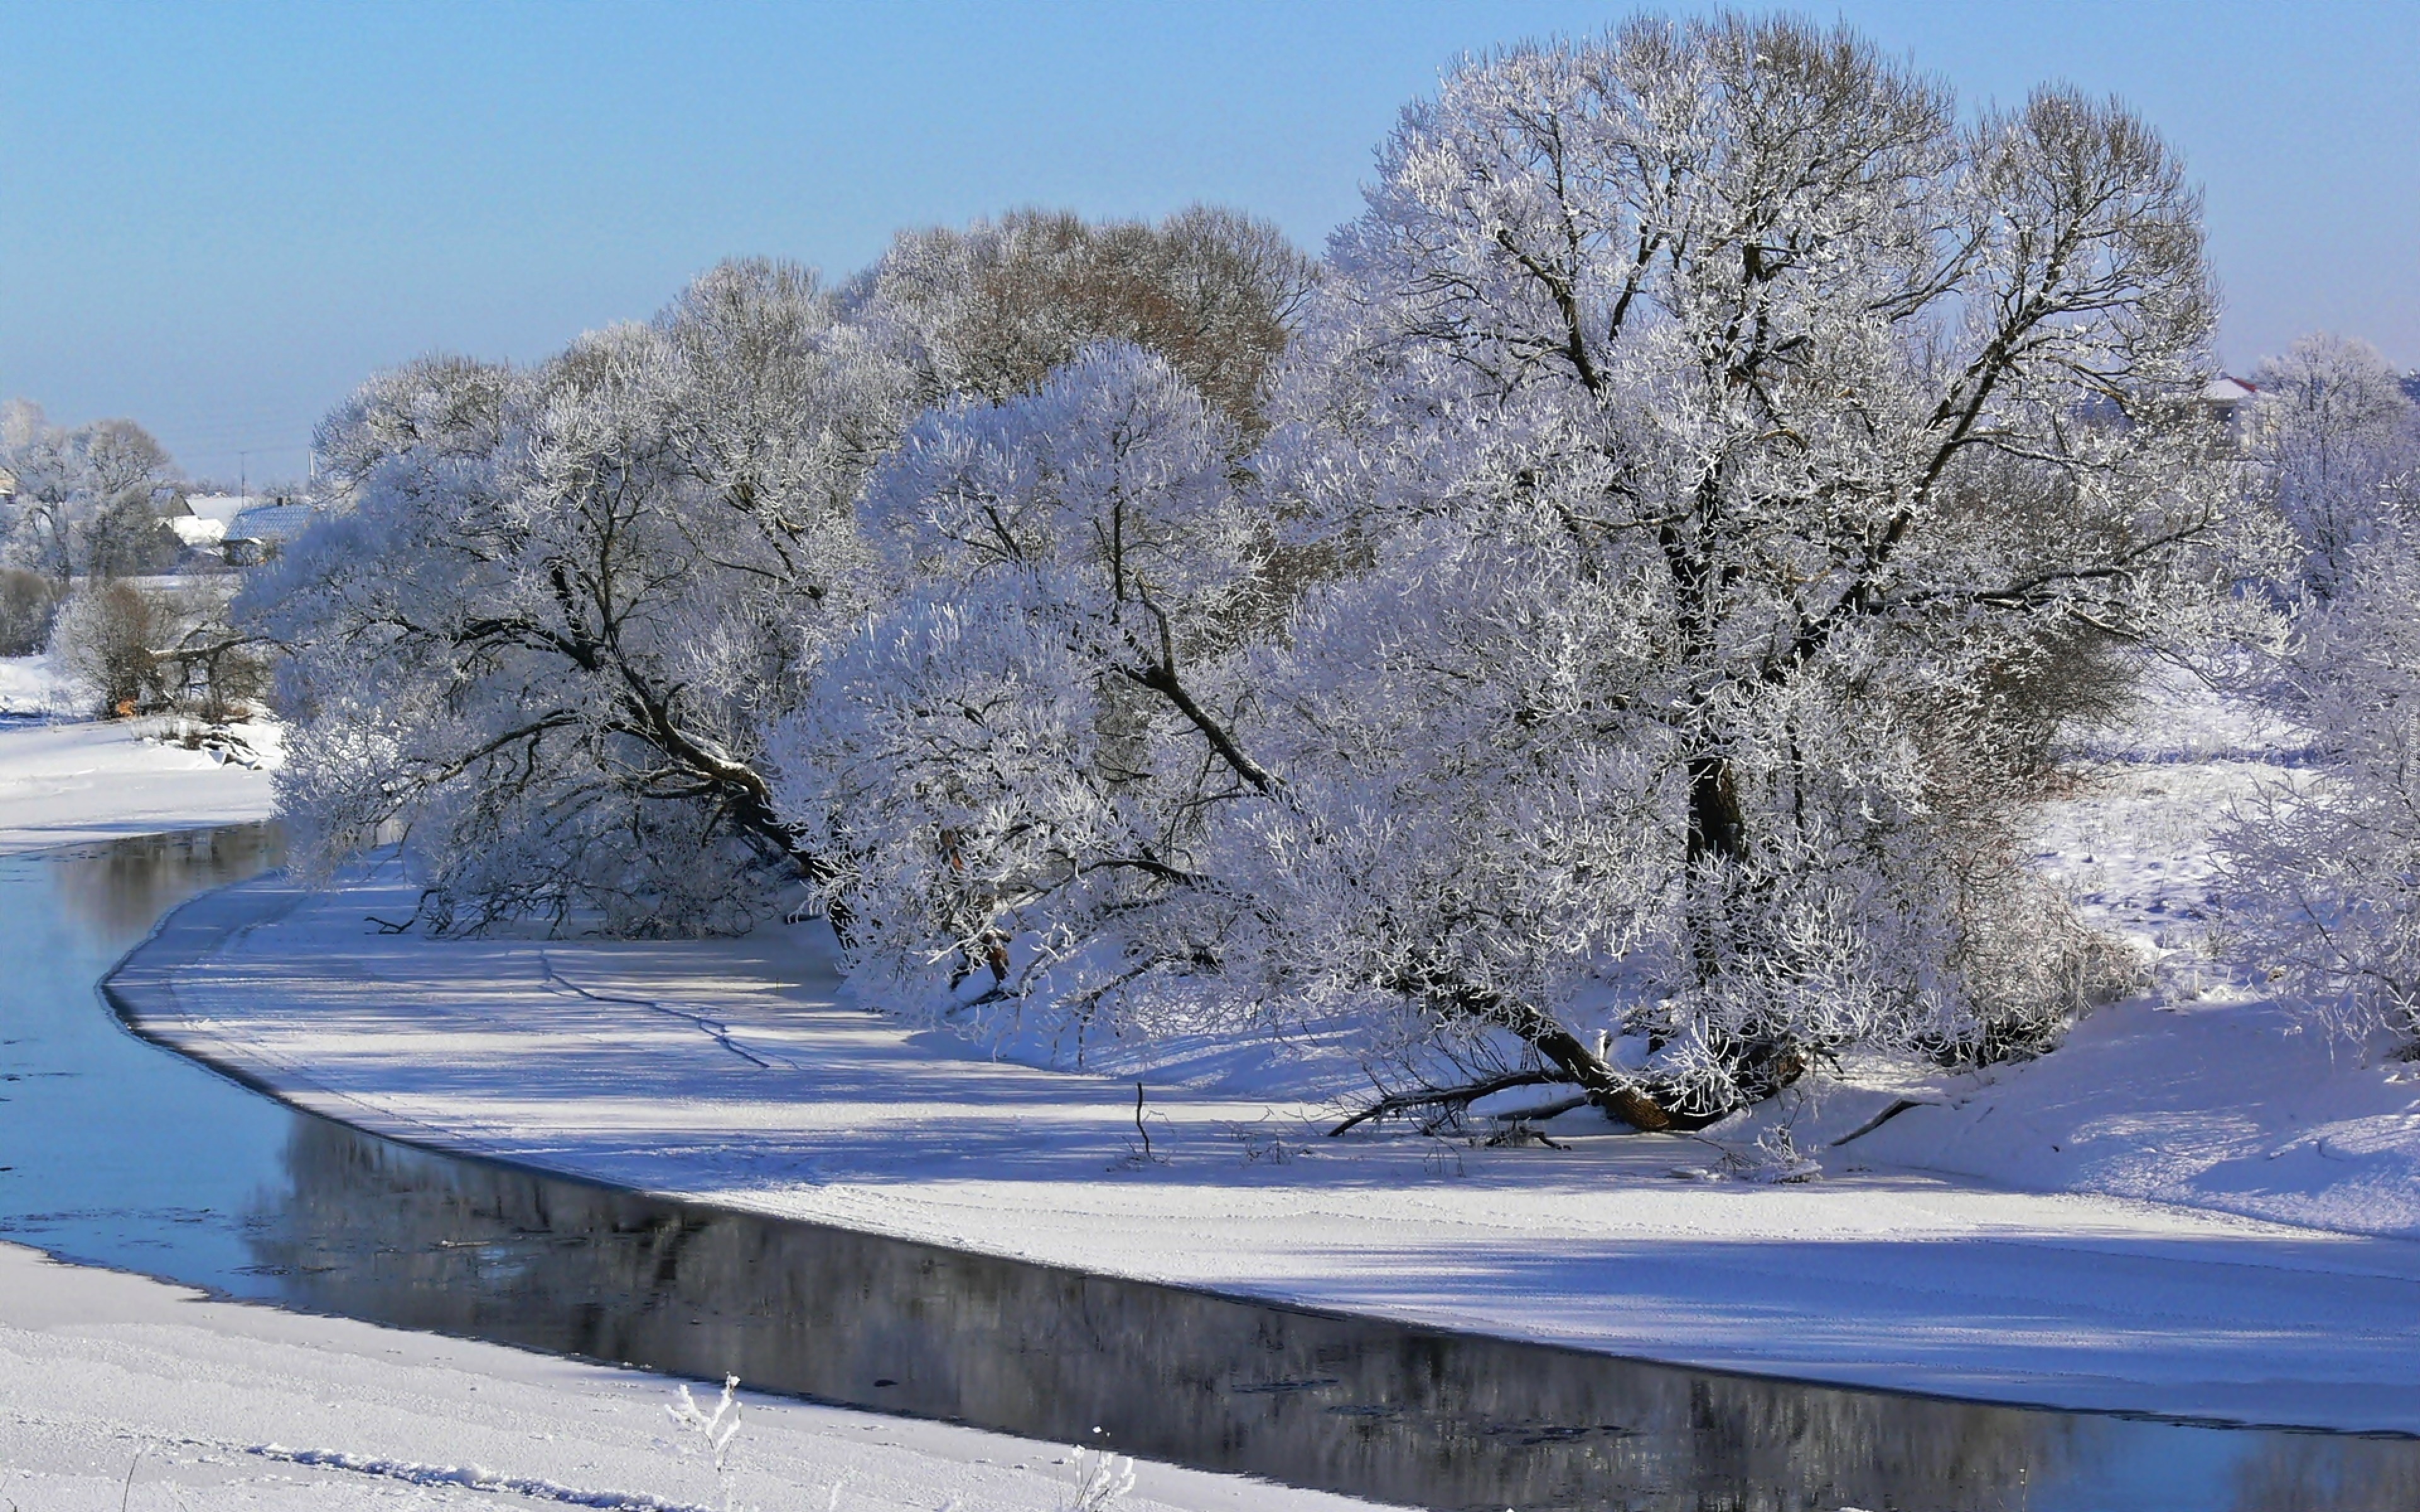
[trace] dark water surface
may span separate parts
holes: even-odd
[[[1953,1402],[1733,1376],[1310,1314],[644,1197],[401,1146],[285,1107],[126,1032],[95,995],[97,979],[178,901],[275,864],[273,835],[242,827],[0,859],[0,1235],[64,1256],[194,1283],[229,1296],[710,1378],[733,1369],[753,1387],[1076,1443],[1408,1504],[1467,1509],[1693,1512],[2405,1512],[2420,1509],[2420,1442],[2252,1430]]]

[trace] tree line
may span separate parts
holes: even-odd
[[[1664,22],[1469,60],[1401,116],[1357,217],[1313,260],[1249,215],[1197,208],[1149,225],[1033,212],[899,237],[876,266],[836,285],[777,260],[716,267],[654,318],[592,333],[526,368],[435,356],[374,378],[317,436],[328,516],[245,590],[247,625],[284,648],[278,703],[293,727],[280,800],[313,865],[400,841],[426,879],[423,925],[469,932],[519,917],[641,934],[731,932],[803,909],[826,915],[868,990],[906,1008],[1093,1035],[1271,1034],[1349,1022],[1388,1109],[1437,1113],[1496,1088],[1557,1084],[1641,1129],[1699,1125],[1863,1044],[1974,1062],[2037,1049],[2140,969],[2025,864],[2059,730],[2122,710],[2146,662],[2301,629],[2280,682],[2322,723],[2350,661],[2332,648],[2412,591],[2389,508],[2411,409],[2383,395],[2350,429],[2321,366],[2376,356],[2299,347],[2251,438],[2232,436],[2202,400],[2216,312],[2195,194],[2175,152],[2120,103],[2046,87],[2014,109],[1962,116],[1947,88],[1841,28],[1732,16]]]

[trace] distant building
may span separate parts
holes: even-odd
[[[318,514],[314,504],[306,501],[287,501],[274,502],[257,502],[235,515],[225,527],[222,538],[225,560],[232,566],[254,566],[280,555],[285,546],[312,523]]]
[[[2222,374],[2204,386],[2199,396],[2202,403],[2224,426],[2229,444],[2240,443],[2252,408],[2249,402],[2257,394],[2257,386],[2244,379]]]
[[[229,525],[244,512],[274,502],[264,495],[192,493],[175,497],[163,509],[164,524],[187,548],[217,551],[225,540]]]
[[[2239,407],[2257,393],[2257,386],[2246,380],[2228,375],[2221,374],[2205,386],[2200,396],[2203,402],[2225,418],[2233,418]]]
[[[225,521],[201,517],[187,513],[168,515],[163,521],[166,526],[186,547],[200,548],[214,548],[222,546],[226,527]]]

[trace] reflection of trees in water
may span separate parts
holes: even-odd
[[[58,868],[56,892],[66,914],[102,939],[141,938],[168,908],[203,890],[251,877],[282,862],[283,836],[275,823],[257,823],[116,840],[56,853],[51,862]]]
[[[307,1118],[288,1147],[292,1192],[253,1224],[256,1258],[284,1273],[291,1304],[709,1377],[730,1368],[756,1386],[969,1422],[1047,1440],[1086,1442],[1097,1425],[1123,1449],[1420,1505],[1796,1511],[1842,1505],[1990,1509],[2021,1505],[2024,1479],[2041,1510],[2046,1484],[2070,1480],[2131,1427],[2111,1421],[1761,1381],[1288,1312],[849,1233],[691,1209],[401,1149]]]
[[[2410,1440],[2347,1438],[2308,1434],[2276,1433],[2261,1435],[2259,1449],[2236,1467],[2234,1512],[2410,1512],[2420,1507],[2420,1444]]]

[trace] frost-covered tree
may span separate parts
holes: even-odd
[[[2420,1040],[2420,539],[2389,523],[2346,548],[2331,582],[2331,596],[2301,616],[2274,688],[2314,735],[2319,756],[2305,783],[2269,792],[2222,840],[2231,925],[2241,957],[2257,973],[2273,973],[2282,989],[2333,1029],[2358,1037],[2382,1027],[2406,1041]]]
[[[473,929],[507,915],[596,908],[619,932],[740,929],[819,864],[773,810],[762,732],[794,702],[826,644],[862,612],[869,563],[847,510],[864,469],[895,432],[904,378],[844,324],[812,273],[760,261],[711,270],[656,321],[593,333],[536,370],[514,371],[444,358],[380,378],[323,426],[318,444],[336,507],[248,590],[245,613],[292,653],[281,674],[280,703],[295,724],[280,799],[305,854],[324,863],[400,829],[426,868],[429,924]]]
[[[157,569],[173,551],[152,497],[154,486],[176,474],[173,460],[157,440],[132,420],[109,419],[72,428],[52,426],[39,407],[20,399],[0,423],[0,462],[17,482],[4,521],[7,553],[13,562],[64,583],[76,575],[115,576]]]
[[[2383,1027],[2408,1040],[2420,1036],[2420,783],[2412,766],[2420,748],[2420,416],[2386,362],[2367,344],[2319,333],[2298,340],[2286,357],[2261,363],[2246,449],[2301,551],[2303,598],[2283,653],[2268,665],[2264,695],[2312,733],[2319,754],[2303,784],[2268,792],[2222,840],[2236,942],[2248,967],[2276,974],[2284,990],[2333,1029],[2359,1035]]]
[[[1217,890],[1202,870],[1207,832],[1220,805],[1268,792],[1273,779],[1238,747],[1233,729],[1243,695],[1231,674],[1236,629],[1265,537],[1236,491],[1234,428],[1165,362],[1131,346],[1094,346],[1031,392],[997,403],[967,398],[927,412],[873,482],[862,509],[866,528],[907,591],[840,651],[778,744],[786,811],[837,858],[828,887],[856,919],[851,945],[861,965],[910,979],[939,969],[957,979],[981,966],[1002,990],[1083,1015],[1111,993],[1215,968],[1220,916],[1193,906]],[[1020,934],[1032,945],[1011,980],[1010,939]]]
[[[1407,1012],[1412,1042],[1482,1072],[1566,1081],[1641,1126],[1709,1117],[1785,1083],[1825,1052],[1877,1041],[1973,1057],[2041,1041],[2102,969],[2094,943],[2018,862],[2014,841],[2047,724],[2103,679],[2109,647],[2175,635],[2209,610],[2226,486],[2191,397],[2205,376],[2211,315],[2196,202],[2172,152],[2122,107],[2055,88],[1962,126],[1946,91],[1849,34],[1783,20],[1639,21],[1597,42],[1520,48],[1465,67],[1403,116],[1361,219],[1341,231],[1263,463],[1277,511],[1359,574],[1312,601],[1281,660],[1291,728],[1265,737],[1292,798],[1242,812],[1269,858],[1249,875],[1265,990]]]
[[[2325,597],[2350,569],[2348,556],[2386,524],[2407,516],[2420,497],[2420,412],[2405,393],[2397,374],[2377,350],[2365,342],[2318,332],[2296,341],[2285,357],[2267,360],[2257,368],[2246,450],[2258,463],[2278,511],[2298,535],[2304,554],[2304,583]]]

